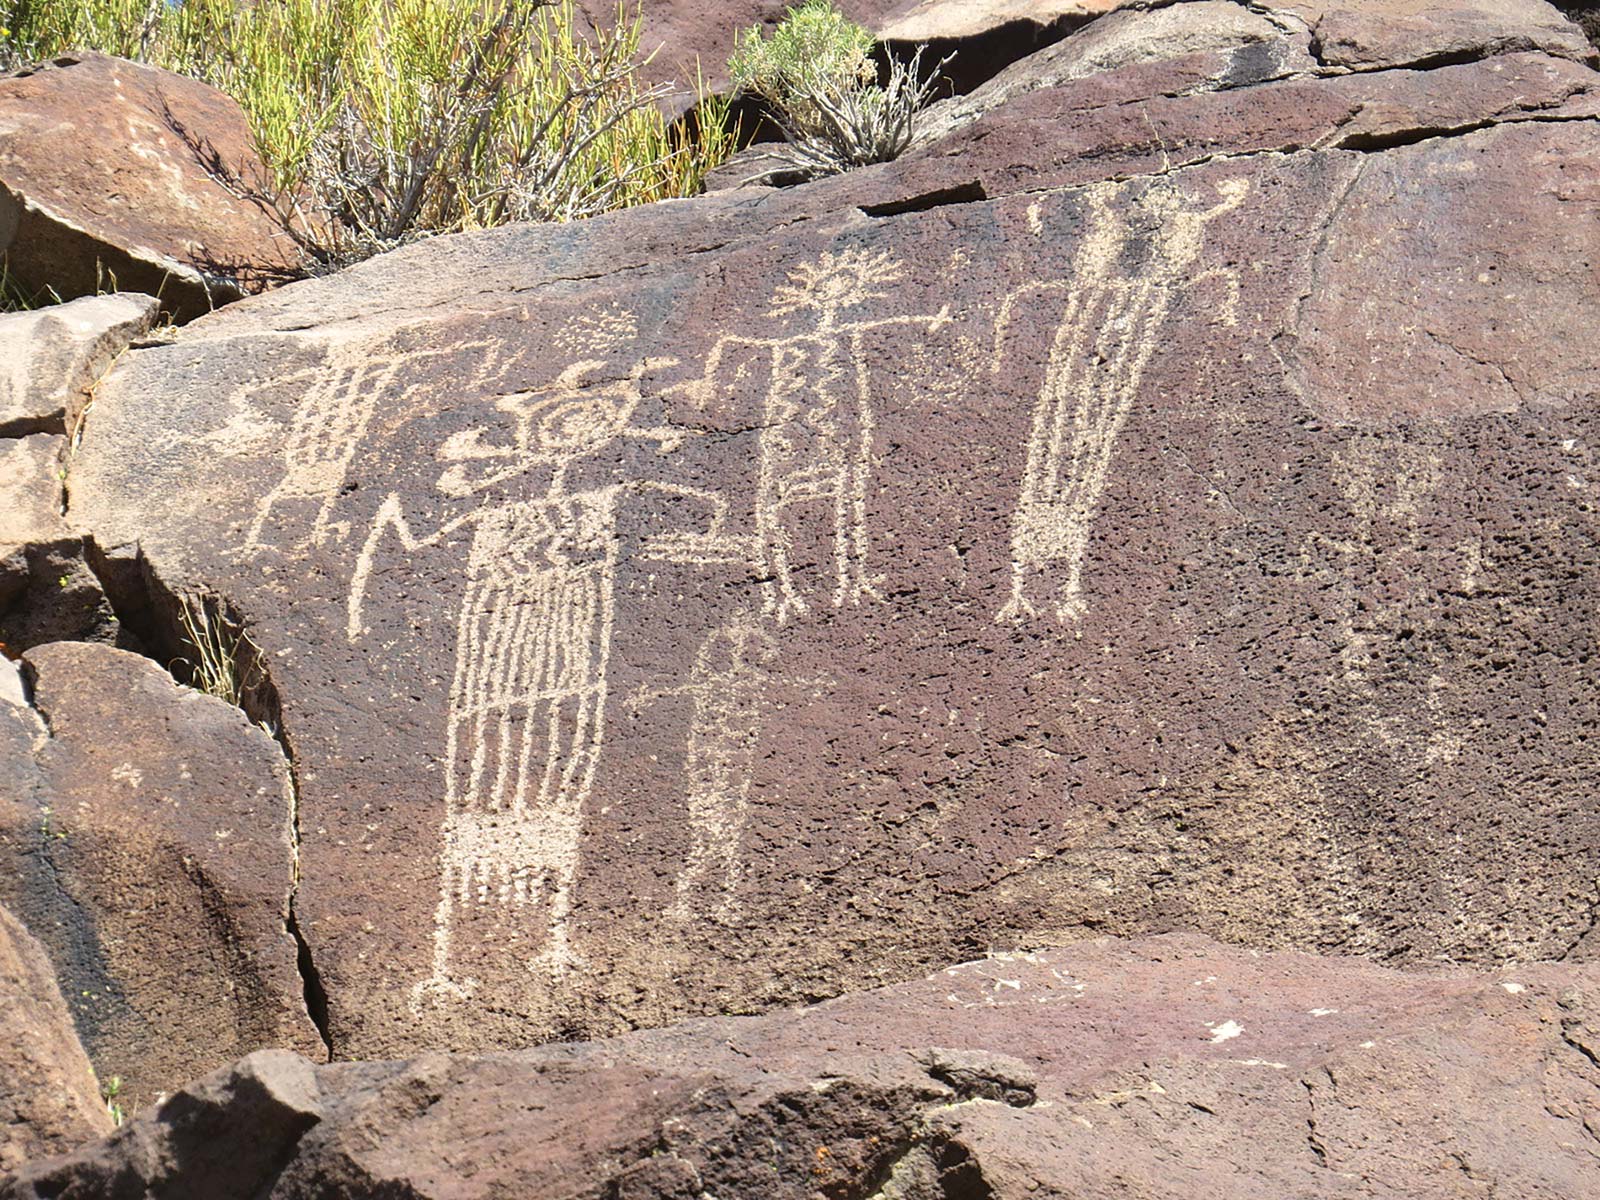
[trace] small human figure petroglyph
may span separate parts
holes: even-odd
[[[763,614],[782,624],[810,610],[815,598],[808,596],[794,570],[793,549],[820,525],[829,530],[833,563],[829,600],[835,608],[881,597],[878,578],[869,571],[867,509],[875,427],[864,338],[873,331],[900,325],[934,331],[950,322],[948,306],[933,314],[866,319],[851,317],[850,310],[885,296],[905,276],[902,264],[884,253],[849,249],[798,266],[774,292],[767,316],[801,326],[774,338],[727,334],[714,344],[702,375],[671,390],[703,409],[729,404],[729,394],[754,386],[761,390],[755,507],[755,562],[763,578]]]

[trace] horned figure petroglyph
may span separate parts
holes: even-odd
[[[347,629],[352,640],[364,633],[363,604],[376,553],[391,530],[408,552],[434,545],[469,524],[473,529],[456,638],[456,662],[448,703],[440,888],[431,974],[415,990],[412,1003],[471,995],[478,984],[458,964],[454,946],[467,925],[478,962],[560,976],[577,961],[567,933],[583,818],[606,736],[607,675],[613,635],[619,500],[649,489],[693,499],[710,515],[704,531],[674,538],[658,557],[647,542],[643,558],[692,555],[695,561],[742,560],[741,542],[724,534],[725,502],[704,490],[646,480],[571,488],[572,468],[625,439],[652,440],[665,455],[689,436],[684,429],[636,424],[643,375],[671,363],[655,358],[638,364],[626,378],[605,381],[601,361],[576,362],[550,388],[502,396],[496,405],[515,420],[510,443],[488,442],[480,429],[453,434],[439,449],[447,466],[437,486],[448,498],[484,497],[478,507],[421,537],[410,528],[398,496],[390,495],[377,513],[352,580]],[[509,500],[532,480],[535,498]]]
[[[849,310],[884,296],[905,276],[903,266],[886,254],[849,249],[797,267],[774,293],[767,315],[774,319],[809,317],[810,327],[771,338],[727,334],[713,345],[702,376],[670,389],[703,409],[731,403],[730,396],[753,386],[762,388],[754,514],[754,561],[762,577],[763,614],[782,624],[811,608],[794,572],[795,543],[822,525],[830,530],[833,564],[831,602],[835,608],[881,595],[868,566],[869,537],[866,512],[875,426],[863,340],[870,332],[896,326],[920,326],[931,332],[950,322],[948,305],[935,314],[849,320]]]
[[[1066,574],[1053,593],[1053,614],[1063,623],[1079,619],[1085,610],[1081,577],[1092,525],[1105,490],[1111,458],[1178,288],[1212,277],[1221,278],[1236,299],[1238,280],[1227,270],[1187,274],[1202,254],[1205,226],[1243,203],[1249,181],[1235,178],[1218,185],[1219,203],[1196,209],[1180,190],[1158,185],[1142,198],[1138,215],[1149,232],[1142,263],[1123,263],[1131,243],[1129,222],[1112,208],[1114,200],[1129,200],[1119,185],[1105,184],[1086,188],[1091,228],[1077,251],[1070,278],[1026,286],[1006,297],[997,322],[995,371],[1006,366],[1005,337],[1017,321],[1038,322],[1051,295],[1065,295],[1035,409],[1018,503],[1013,516],[1011,591],[996,620],[1016,623],[1038,614],[1028,585],[1060,562]],[[1232,321],[1232,300],[1223,319]]]

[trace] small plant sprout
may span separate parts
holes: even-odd
[[[736,88],[761,98],[785,139],[785,147],[772,156],[809,179],[895,158],[911,143],[915,116],[929,101],[950,58],[942,59],[924,78],[921,47],[907,63],[891,59],[881,85],[871,52],[875,41],[866,29],[849,21],[827,0],[809,0],[790,11],[768,39],[753,27],[740,36],[728,67]]]
[[[114,1125],[120,1127],[126,1121],[126,1112],[118,1097],[122,1096],[123,1086],[120,1076],[114,1075],[101,1086],[101,1093]]]

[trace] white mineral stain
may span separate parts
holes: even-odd
[[[1222,1042],[1240,1036],[1244,1031],[1244,1027],[1231,1019],[1213,1027],[1207,1022],[1208,1027],[1212,1028],[1212,1036],[1210,1040],[1213,1044]]]

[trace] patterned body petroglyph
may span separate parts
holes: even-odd
[[[390,388],[401,365],[399,358],[372,353],[370,348],[356,344],[330,346],[326,361],[288,383],[303,380],[307,386],[282,436],[283,476],[259,501],[241,552],[250,557],[267,548],[292,549],[322,543],[339,530],[331,521],[331,513],[373,413]]]
[[[395,495],[378,512],[351,583],[349,634],[362,635],[364,597],[377,549],[391,530],[408,551],[433,545],[467,524],[473,525],[449,703],[440,895],[431,975],[416,989],[415,1001],[472,995],[478,982],[460,970],[455,949],[467,929],[476,956],[558,977],[577,962],[568,931],[584,809],[591,793],[606,734],[607,675],[615,622],[618,504],[624,495],[650,489],[695,498],[713,514],[705,531],[677,538],[662,557],[687,544],[701,560],[720,552],[725,506],[717,496],[695,489],[640,480],[569,490],[568,475],[577,463],[625,437],[654,441],[665,454],[682,444],[684,430],[635,425],[642,374],[665,363],[648,359],[622,381],[587,383],[605,364],[592,360],[570,366],[551,389],[503,396],[498,405],[517,420],[511,444],[487,443],[478,429],[451,436],[439,450],[448,466],[438,485],[448,497],[487,495],[481,506],[422,537],[412,531]],[[500,498],[500,486],[527,477],[543,484],[542,495],[524,501]]]
[[[1106,487],[1111,459],[1178,289],[1216,274],[1237,294],[1237,281],[1228,271],[1187,275],[1201,255],[1205,225],[1242,204],[1249,182],[1238,178],[1220,185],[1221,201],[1207,208],[1191,208],[1182,194],[1164,187],[1153,188],[1141,201],[1150,224],[1148,260],[1127,271],[1121,260],[1130,243],[1129,223],[1111,207],[1123,194],[1118,185],[1104,184],[1085,189],[1092,226],[1076,253],[1071,278],[1025,286],[1006,297],[997,324],[996,372],[1008,366],[1005,339],[1020,321],[1036,321],[1057,295],[1064,298],[1033,417],[1026,462],[1012,528],[1012,565],[1009,595],[996,617],[1001,622],[1022,622],[1039,614],[1033,584],[1041,576],[1057,579],[1047,604],[1062,623],[1078,620],[1085,611],[1082,572],[1094,520]]]
[[[794,569],[793,549],[819,522],[831,531],[833,570],[828,599],[835,608],[882,596],[868,564],[870,538],[866,513],[875,428],[864,338],[873,331],[895,326],[920,326],[932,332],[951,321],[947,307],[934,314],[859,320],[848,318],[848,310],[888,295],[888,290],[903,278],[903,266],[887,255],[847,250],[798,267],[775,292],[767,316],[777,320],[803,314],[811,317],[811,328],[770,339],[728,334],[717,341],[709,354],[704,375],[674,389],[702,409],[730,402],[727,395],[754,384],[762,389],[753,540],[756,566],[763,578],[763,614],[782,624],[811,610],[815,597],[808,597]]]

